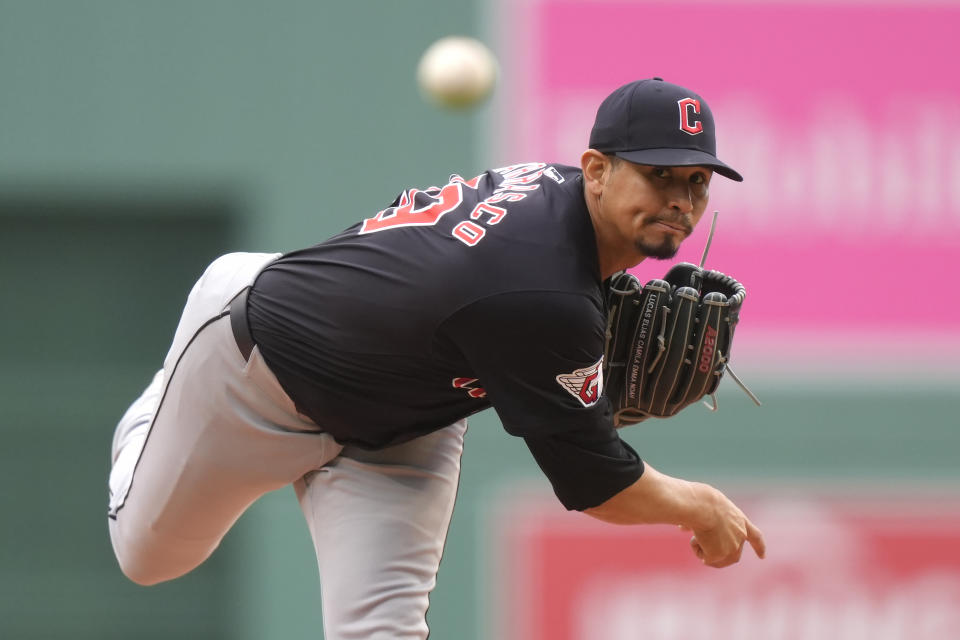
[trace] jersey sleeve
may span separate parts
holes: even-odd
[[[535,460],[549,480],[558,499],[569,510],[583,510],[601,504],[635,482],[643,473],[643,462],[630,445],[620,439],[613,427],[609,429],[583,429],[534,438],[524,438]]]
[[[620,439],[612,423],[610,406],[602,391],[601,359],[604,345],[604,321],[602,312],[588,296],[566,293],[541,292],[513,292],[490,296],[459,311],[445,323],[444,332],[466,359],[508,433],[523,438],[541,469],[548,478],[559,500],[569,509],[580,510],[600,504],[637,480],[643,472],[642,462],[634,450]]]

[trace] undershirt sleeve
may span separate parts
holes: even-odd
[[[605,327],[602,313],[588,297],[569,293],[541,292],[510,292],[483,299],[458,312],[445,323],[442,333],[457,346],[470,366],[508,433],[523,438],[540,468],[548,478],[559,500],[567,509],[580,510],[598,505],[639,479],[644,465],[635,451],[620,439],[612,422],[610,407],[605,395],[586,403],[558,381],[557,377],[597,365],[603,353]]]

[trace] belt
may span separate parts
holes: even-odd
[[[255,345],[249,326],[247,314],[247,298],[251,287],[246,287],[230,302],[229,306],[230,324],[235,340],[244,360],[248,360]]]

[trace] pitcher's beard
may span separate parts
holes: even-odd
[[[664,238],[661,243],[655,244],[638,240],[635,246],[642,254],[650,258],[661,260],[671,259],[679,252],[679,244],[675,245],[669,238]]]
[[[659,260],[672,259],[678,252],[683,239],[693,233],[693,220],[689,214],[678,214],[673,216],[660,216],[647,220],[643,224],[643,231],[654,229],[654,234],[641,233],[639,238],[635,239],[635,247],[645,256]],[[656,223],[663,223],[683,230],[682,238],[676,237],[676,234],[658,232]],[[660,240],[656,242],[658,235]]]

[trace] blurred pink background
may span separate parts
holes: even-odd
[[[741,185],[716,177],[709,210],[718,209],[721,217],[706,266],[737,276],[748,290],[737,347],[763,360],[769,352],[819,358],[826,354],[870,368],[893,357],[942,362],[945,351],[959,355],[960,299],[951,283],[960,249],[960,139],[959,6],[953,4],[773,3],[667,3],[528,0],[500,6],[505,99],[494,130],[494,161],[542,160],[576,164],[585,147],[597,104],[614,88],[633,79],[657,76],[698,91],[712,107],[718,126],[718,156],[746,176]],[[699,262],[710,222],[707,215],[677,259]],[[635,272],[643,280],[659,276],[667,265],[644,263]],[[949,357],[942,367],[960,370]]]
[[[503,640],[690,640],[708,638],[739,640],[936,640],[953,637],[960,621],[960,552],[954,543],[960,533],[960,503],[917,496],[893,498],[850,493],[830,497],[768,497],[741,501],[744,509],[763,524],[770,555],[761,562],[747,545],[737,566],[723,570],[705,569],[687,547],[688,534],[670,526],[617,527],[561,511],[548,501],[518,497],[515,491],[498,512],[498,584],[507,585],[497,596],[497,608],[504,616],[494,636]]]

